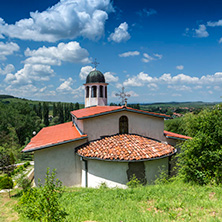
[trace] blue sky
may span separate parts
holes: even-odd
[[[222,2],[217,0],[205,1],[197,1],[184,0],[176,1],[154,0],[150,1],[98,0],[34,0],[30,1],[24,0],[2,0],[0,7],[0,94],[8,94],[29,99],[51,101],[78,102],[84,103],[84,90],[83,86],[86,76],[93,69],[92,61],[96,58],[99,63],[97,69],[103,72],[109,85],[108,90],[108,102],[120,102],[114,95],[124,86],[126,92],[130,93],[129,103],[138,103],[181,101],[221,101],[222,89],[222,16],[221,12]]]

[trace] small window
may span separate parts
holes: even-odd
[[[127,116],[121,116],[119,119],[119,133],[122,134],[128,134],[128,120]]]
[[[103,86],[100,86],[100,97],[103,97]]]
[[[86,98],[89,98],[89,86],[87,86],[86,89]]]
[[[105,98],[107,98],[107,86],[105,86]]]
[[[97,86],[92,86],[92,90],[91,94],[92,92],[91,97],[93,98],[97,97]]]

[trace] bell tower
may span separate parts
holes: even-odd
[[[86,79],[86,83],[84,84],[85,88],[85,107],[96,106],[106,106],[107,104],[107,87],[108,83],[105,82],[105,78],[103,74],[95,68],[94,69],[94,70],[89,73]]]

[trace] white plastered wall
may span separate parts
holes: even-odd
[[[81,186],[81,173],[82,168],[81,163],[79,156],[75,155],[74,148],[86,142],[86,139],[81,139],[83,140],[80,140],[56,146],[35,151],[34,152],[34,163],[35,161],[34,170],[34,174],[35,182],[36,186],[38,183],[38,179],[41,179],[41,182],[44,183],[44,180],[47,169],[49,167],[51,172],[54,169],[56,169],[57,176],[56,177],[60,179],[65,186]]]
[[[127,171],[129,167],[128,166],[128,162],[120,162],[96,160],[87,160],[88,162],[88,171],[87,175],[88,181],[88,187],[92,187],[97,188],[103,183],[105,183],[108,187],[113,188],[113,187],[126,188],[126,183],[128,182]],[[145,173],[147,181],[147,184],[153,184],[154,182],[165,169],[166,174],[167,172],[168,174],[168,157],[165,158],[149,161],[144,162],[145,168]],[[82,182],[82,186],[85,187],[85,169],[83,164],[83,168],[82,175],[83,175]]]
[[[87,160],[88,162],[88,175],[87,173],[88,181],[88,187],[93,187],[97,188],[98,187],[103,183],[105,183],[109,188],[115,187],[126,188],[126,184],[128,181],[126,172],[128,168],[128,163],[120,162],[103,161],[97,160]],[[83,170],[84,172],[84,167]]]
[[[147,184],[153,184],[155,180],[159,177],[161,173],[168,173],[168,169],[169,157],[165,157],[165,158],[158,159],[150,161],[143,162],[145,163],[145,171],[147,182]]]
[[[89,141],[92,140],[99,139],[101,135],[102,136],[107,135],[111,135],[119,133],[119,118],[123,115],[127,116],[128,118],[129,133],[132,133],[148,137],[162,141],[166,140],[165,139],[163,134],[164,126],[164,122],[163,118],[160,118],[147,115],[141,114],[125,111],[120,111],[122,112],[118,112],[100,116],[87,119],[83,119],[83,129],[84,133],[88,135]]]

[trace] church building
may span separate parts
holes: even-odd
[[[126,106],[107,106],[107,91],[108,83],[106,83],[104,75],[99,71],[95,69],[87,75],[85,86],[85,108],[77,110],[71,111],[72,121],[61,124],[43,128],[37,135],[33,137],[29,143],[23,150],[23,152],[34,152],[34,173],[35,183],[37,186],[39,178],[43,183],[47,168],[56,169],[57,176],[62,182],[66,186],[98,187],[104,183],[109,187],[118,187],[125,188],[127,183],[134,175],[144,184],[150,184],[154,182],[163,169],[169,172],[170,168],[170,159],[177,151],[175,147],[178,141],[190,139],[190,137],[164,131],[164,119],[171,117],[163,114],[134,109]]]

